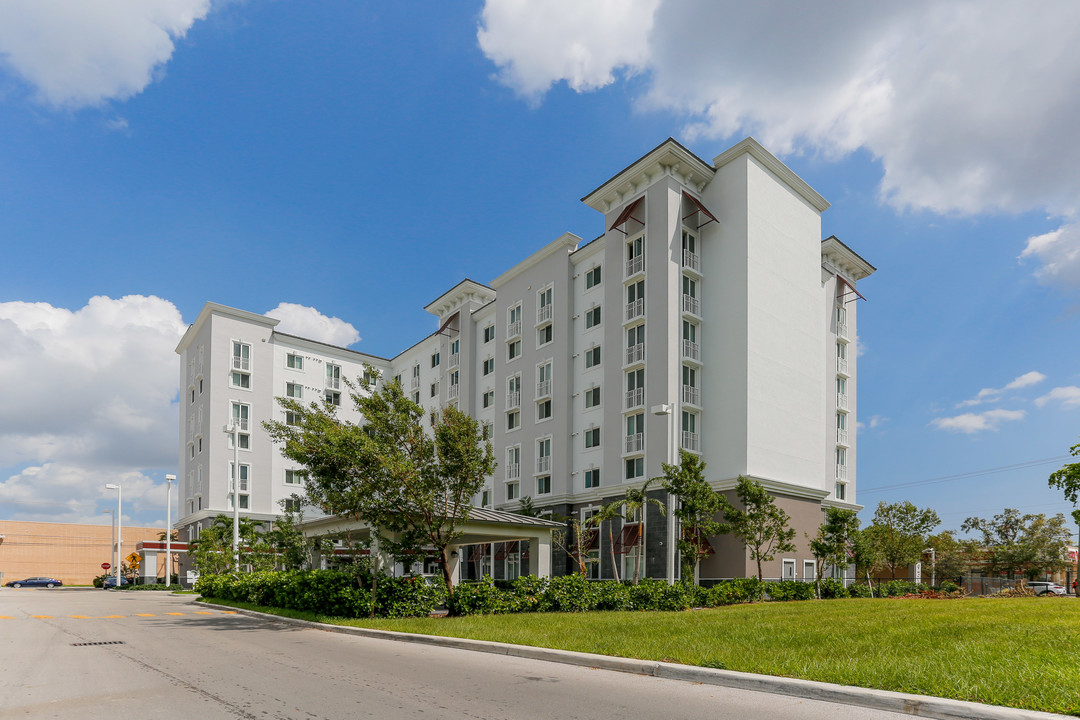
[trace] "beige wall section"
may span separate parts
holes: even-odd
[[[113,531],[111,525],[93,525],[0,520],[0,572],[4,583],[36,576],[49,576],[60,580],[66,585],[90,585],[94,577],[104,573],[100,566],[104,562],[112,563]],[[136,550],[136,544],[141,541],[157,541],[163,530],[159,528],[123,527],[122,557],[126,557]],[[164,553],[160,553],[158,576],[164,577]]]

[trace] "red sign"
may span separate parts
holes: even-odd
[[[107,562],[101,564],[101,568],[104,570],[108,570],[111,568],[111,564]]]

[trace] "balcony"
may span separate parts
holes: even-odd
[[[700,452],[700,438],[697,432],[681,431],[681,448],[688,451],[695,452]]]
[[[644,316],[645,312],[644,300],[642,297],[627,304],[625,310],[625,320],[628,321]]]
[[[326,377],[325,385],[326,389],[335,390],[340,390],[341,386],[341,377]]]
[[[625,453],[631,453],[640,452],[644,450],[644,437],[643,433],[635,433],[625,437]]]
[[[848,395],[845,393],[838,393],[836,397],[836,409],[839,410],[845,411],[849,410],[848,399]]]
[[[416,375],[411,377],[411,381],[410,386],[412,390],[419,389],[420,385],[420,377]]]
[[[683,255],[682,264],[684,268],[691,270],[696,273],[701,274],[701,269],[700,258],[697,254],[683,249]]]
[[[448,399],[453,400],[459,398],[460,394],[460,384],[451,384],[448,389]]]
[[[686,294],[682,294],[682,311],[685,313],[689,313],[697,316],[701,316],[700,301],[698,298]]]
[[[543,380],[545,381],[538,382],[536,386],[536,398],[543,398],[551,395],[551,380]]]
[[[459,367],[460,362],[460,353],[451,353],[449,359],[449,368]]]
[[[846,465],[836,465],[836,480],[841,481],[847,481],[848,477],[848,469]]]
[[[688,340],[682,340],[682,357],[693,361],[700,362],[701,360],[701,351],[698,343]]]
[[[520,470],[520,464],[516,463],[506,465],[506,476],[507,480],[517,479],[520,478],[521,473]]]
[[[625,393],[625,409],[630,409],[642,406],[644,405],[644,388],[636,388]]]
[[[536,459],[536,473],[549,473],[551,466],[551,456],[542,456],[537,458]]]
[[[836,333],[838,338],[848,339],[848,331],[847,324],[837,322]]]
[[[245,417],[243,418],[239,418],[233,417],[231,419],[231,423],[235,423],[238,427],[237,429],[242,432],[247,432],[249,429],[249,419]]]
[[[553,316],[553,306],[550,304],[538,307],[537,316],[537,325],[546,322],[551,321]]]
[[[701,393],[699,388],[687,385],[682,385],[681,398],[682,403],[689,404],[701,407]]]
[[[625,364],[628,365],[644,362],[645,348],[644,343],[639,343],[626,348],[626,357]]]
[[[836,432],[836,441],[837,445],[845,446],[849,445],[848,435],[848,431],[845,429],[840,429],[838,428]]]
[[[519,319],[518,321],[514,321],[508,322],[507,327],[507,339],[511,339],[517,337],[521,335],[521,323]]]
[[[845,358],[841,358],[837,357],[836,368],[837,373],[845,375],[849,375],[848,364],[848,360]]]
[[[232,370],[250,371],[250,357],[232,356]]]
[[[644,271],[644,261],[643,256],[640,255],[631,259],[626,262],[626,277],[628,278],[636,274]]]
[[[518,409],[520,406],[520,391],[513,392],[508,392],[506,400],[506,409],[509,410]]]

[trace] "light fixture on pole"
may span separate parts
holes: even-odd
[[[112,533],[112,540],[110,548],[110,555],[114,565],[119,565],[116,562],[116,536],[115,513],[113,509],[105,509],[102,514],[110,514],[110,521]]]
[[[240,417],[232,417],[230,422],[225,428],[225,432],[231,434],[234,452],[231,474],[231,492],[233,511],[233,540],[234,562],[234,572],[239,572],[240,566],[239,533],[239,496],[238,492],[239,486],[239,457],[238,453],[239,447],[238,439],[240,427]]]
[[[165,582],[166,588],[171,584],[172,569],[171,542],[171,536],[172,532],[171,521],[171,485],[176,479],[176,475],[167,474],[165,477],[167,485],[167,498],[166,502],[167,508],[166,536],[165,537],[166,549]]]
[[[675,581],[676,545],[675,534],[674,496],[668,491],[667,496],[667,509],[668,513],[667,524],[667,581],[669,585],[673,585]],[[676,407],[672,402],[651,407],[651,413],[657,416],[668,416],[668,423],[672,430],[671,451],[669,455],[669,464],[678,465],[678,450],[676,438],[675,421]]]
[[[936,549],[931,547],[924,550],[925,553],[929,553],[931,557],[932,569],[931,585],[932,587],[936,585]]]
[[[115,540],[116,550],[115,581],[117,590],[121,587],[120,572],[120,568],[122,557],[122,488],[119,483],[111,484],[104,485],[106,489],[117,491],[116,528],[116,536]]]

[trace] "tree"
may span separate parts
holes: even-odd
[[[938,582],[959,578],[966,573],[970,565],[969,551],[961,540],[956,539],[954,531],[946,530],[927,538],[926,547],[934,549],[933,566],[932,571]]]
[[[940,519],[933,509],[920,509],[910,502],[887,503],[882,500],[876,509],[870,535],[876,546],[877,554],[883,567],[888,568],[891,579],[896,579],[896,573],[899,568],[913,565],[920,561],[927,544],[928,533],[940,524]]]
[[[795,547],[792,541],[796,534],[795,530],[787,526],[790,518],[786,512],[775,505],[775,499],[759,482],[740,476],[736,488],[736,494],[743,508],[737,508],[723,498],[723,515],[731,533],[741,540],[748,549],[751,559],[757,563],[757,579],[762,580],[762,562],[772,561],[778,552],[793,552]]]
[[[852,551],[852,559],[856,566],[856,573],[861,569],[865,578],[873,598],[873,588],[872,577],[882,566],[882,560],[876,536],[880,528],[870,526],[856,532],[853,540]]]
[[[723,508],[723,497],[708,484],[704,473],[706,465],[697,455],[681,450],[679,465],[662,464],[665,475],[661,479],[665,489],[674,496],[675,505],[671,512],[680,523],[682,530],[678,544],[681,560],[681,577],[697,579],[700,562],[710,551],[708,537],[728,532],[728,528],[715,519]]]
[[[645,515],[650,504],[658,508],[662,514],[666,510],[663,502],[655,498],[648,497],[649,486],[658,478],[654,478],[645,482],[641,488],[627,488],[623,502],[625,517],[629,519],[635,517],[640,513],[640,530],[638,534],[637,551],[635,555],[635,565],[633,581],[635,585],[639,583],[641,562],[644,551],[646,520]]]
[[[277,398],[293,424],[270,422],[263,423],[273,440],[283,445],[282,453],[304,466],[307,479],[307,501],[327,512],[364,522],[370,527],[376,551],[401,557],[427,546],[437,553],[448,592],[453,593],[449,549],[462,535],[461,525],[468,520],[471,498],[484,486],[484,479],[495,471],[492,446],[483,438],[479,422],[452,406],[428,417],[430,432],[424,429],[424,410],[405,395],[397,381],[378,386],[378,371],[366,365],[363,379],[346,383],[353,404],[363,417],[362,426],[338,419],[335,406],[328,403],[303,405],[291,398]]]
[[[584,521],[577,517],[570,517],[564,518],[568,526],[567,530],[560,529],[552,532],[552,543],[568,555],[577,564],[578,572],[583,578],[587,578],[588,574],[587,562],[589,562],[588,553],[598,535],[598,527],[588,519]]]
[[[1011,580],[1020,572],[1031,578],[1066,565],[1065,554],[1070,538],[1063,513],[1047,519],[1044,514],[1033,514],[1021,515],[1017,509],[1007,508],[989,520],[970,516],[961,527],[965,532],[974,531],[981,534],[986,572],[993,574],[1003,573]]]
[[[615,519],[622,519],[623,515],[620,511],[622,505],[622,501],[615,501],[605,505],[587,520],[599,530],[603,523],[607,523],[609,539],[609,549],[614,577],[616,583],[620,580],[616,558],[612,526]]]
[[[222,574],[231,572],[233,564],[231,519],[224,515],[218,515],[208,528],[201,530],[197,538],[191,542],[189,552],[196,570],[201,574]]]
[[[1060,469],[1051,474],[1048,480],[1050,487],[1062,490],[1067,500],[1076,506],[1080,497],[1080,462],[1073,462],[1065,465]],[[1075,457],[1080,457],[1080,443],[1070,447],[1070,454]]]
[[[815,583],[817,592],[820,597],[821,580],[826,566],[845,567],[849,564],[858,532],[860,523],[855,510],[827,507],[825,511],[825,520],[820,526],[816,537],[810,540],[810,549],[816,560],[817,567]]]

